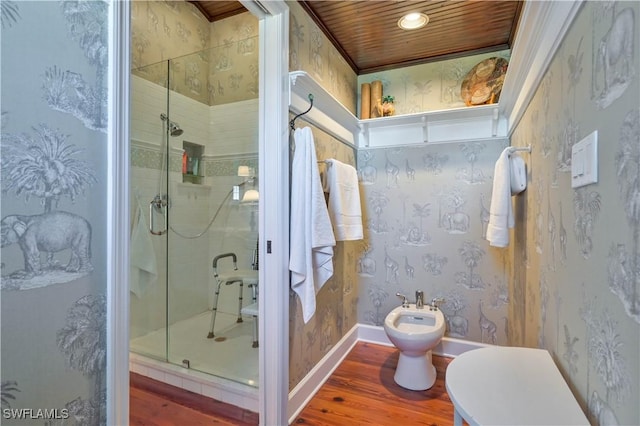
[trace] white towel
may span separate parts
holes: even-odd
[[[130,290],[140,299],[145,293],[148,286],[156,281],[157,275],[157,266],[155,254],[149,231],[147,228],[141,206],[138,203],[135,223],[131,234],[130,257]]]
[[[329,193],[328,208],[330,218],[333,225],[334,234],[337,241],[354,240],[358,240],[363,239],[363,232],[362,217],[357,172],[355,168],[350,165],[346,164],[334,159],[327,159],[328,169],[326,173],[327,177],[327,192]]]
[[[304,323],[308,322],[315,312],[316,304],[316,294],[324,284],[333,274],[333,248],[335,244],[335,240],[321,185],[312,132],[308,126],[294,131],[295,149],[292,164],[290,243],[290,257],[289,268],[291,272],[291,287],[297,294],[301,302]]]
[[[506,148],[501,154],[495,165],[493,180],[493,186],[490,210],[490,216],[486,234],[486,238],[490,243],[491,246],[500,247],[506,247],[509,243],[509,229],[514,227],[513,209],[511,199],[511,189],[510,152],[510,148]]]

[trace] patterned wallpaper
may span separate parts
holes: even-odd
[[[208,22],[193,4],[180,1],[132,1],[132,65],[134,74],[167,88],[167,59],[170,72],[168,84],[171,90],[208,105],[219,105],[257,98],[259,70],[258,59],[258,20],[249,12],[212,23]]]
[[[399,115],[464,107],[465,105],[461,96],[461,85],[466,75],[479,63],[487,58],[496,57],[510,60],[510,50],[505,50],[489,53],[407,67],[399,69],[362,75],[358,76],[358,111],[360,111],[361,84],[378,80],[382,81],[383,91],[383,96],[389,95],[394,96],[395,115]]]
[[[358,319],[360,323],[382,326],[386,315],[403,301],[395,293],[404,294],[413,304],[416,290],[423,290],[427,301],[437,297],[446,300],[441,306],[447,321],[447,336],[504,345],[509,343],[509,325],[507,320],[509,260],[504,250],[489,247],[485,237],[495,161],[507,144],[507,139],[397,148],[358,150],[358,170],[363,190],[361,194],[366,213],[366,230],[363,251],[358,261],[359,294]]]
[[[293,389],[329,351],[357,322],[357,305],[358,295],[356,261],[361,250],[358,241],[338,242],[334,250],[334,275],[323,287],[316,297],[316,313],[305,325],[302,316],[301,306],[297,295],[291,291],[290,298],[289,389]],[[347,108],[355,114],[356,75],[317,26],[296,2],[287,2],[290,8],[290,38],[289,67],[291,71],[298,70],[306,71]],[[312,127],[318,160],[333,158],[356,167],[354,150],[319,129]],[[296,126],[301,127],[308,125],[301,116],[296,122]]]
[[[357,255],[358,322],[378,324],[397,303],[395,292],[405,292],[411,300],[416,289],[424,290],[428,297],[444,296],[449,336],[502,345],[541,347],[550,350],[574,393],[594,424],[640,424],[639,398],[640,370],[638,271],[640,230],[637,212],[640,127],[638,46],[638,2],[588,2],[581,10],[512,138],[512,146],[533,145],[532,154],[522,154],[528,167],[529,188],[513,199],[517,222],[508,249],[490,248],[484,238],[494,162],[508,141],[471,141],[464,144],[359,150],[357,161],[367,219],[365,241],[352,252]],[[401,70],[358,77],[358,83],[381,78],[385,93],[395,95],[398,114],[461,106],[457,92],[462,77],[485,56]],[[600,183],[573,190],[570,186],[570,147],[597,128],[599,135]],[[292,22],[292,32],[307,28],[310,24],[301,17]],[[301,55],[292,34],[291,48],[292,64]],[[496,52],[507,59],[510,52]]]
[[[357,76],[320,29],[296,1],[287,1],[290,11],[289,58],[289,71],[295,71],[302,70],[308,73],[344,106],[355,115],[356,111],[356,92]]]
[[[334,275],[324,285],[316,297],[316,312],[306,325],[302,318],[301,304],[295,292],[290,291],[289,346],[289,389],[293,388],[357,322],[358,284],[356,266],[356,261],[360,251],[360,244],[356,241],[338,241],[334,249],[333,263],[334,267]],[[317,157],[319,161],[332,158],[355,167],[355,151],[324,132],[312,127]],[[297,127],[303,127],[308,125],[301,118],[296,121]],[[325,164],[319,164],[321,174],[325,172]]]
[[[508,141],[474,142],[452,146],[444,145],[413,150],[360,150],[357,155],[365,215],[369,215],[364,242],[339,243],[334,258],[334,267],[347,275],[336,275],[330,282],[331,292],[321,291],[317,300],[319,313],[305,326],[302,320],[297,297],[292,292],[290,315],[290,388],[294,387],[356,322],[380,325],[389,311],[399,304],[394,294],[400,290],[413,299],[415,290],[424,290],[428,297],[445,297],[447,303],[443,306],[453,327],[450,336],[504,344],[508,343],[507,304],[507,278],[510,264],[503,253],[486,248],[482,240],[491,189],[491,180],[495,160]],[[288,2],[290,8],[290,70],[305,70],[355,115],[359,83],[364,77],[357,77],[317,26],[296,2]],[[443,109],[463,104],[445,96],[431,96],[432,86],[457,85],[458,95],[461,80],[474,65],[490,55],[478,55],[471,58],[413,67],[394,72],[377,73],[374,78],[383,80],[385,93],[389,87],[403,87],[408,99],[415,93],[409,91],[410,84],[420,96],[419,111]],[[323,138],[333,138],[314,129],[318,158],[322,158]],[[439,188],[426,194],[417,194],[425,183]],[[399,113],[414,112],[405,110],[402,96],[397,96]],[[334,150],[342,144],[333,140]],[[402,222],[389,219],[403,216]],[[350,289],[341,298],[342,288]],[[386,220],[390,222],[384,230],[382,222]],[[508,58],[508,51],[498,53]],[[457,241],[452,245],[448,236]],[[433,80],[424,78],[434,74]]]
[[[544,348],[550,351],[594,424],[623,425],[640,424],[640,310],[639,281],[640,219],[638,206],[640,158],[640,32],[638,26],[640,2],[588,2],[583,6],[561,46],[512,138],[512,145],[522,146],[531,144],[533,148],[529,163],[529,189],[517,205],[516,243],[513,247],[515,270],[512,292],[513,344]],[[598,183],[575,189],[570,188],[571,146],[597,129],[598,133]]]
[[[1,403],[3,424],[102,425],[106,423],[106,289],[107,275],[106,254],[107,169],[108,55],[108,6],[107,2],[59,1],[35,2],[2,1],[2,63],[1,207],[1,348]]]

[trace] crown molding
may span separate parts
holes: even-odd
[[[505,78],[499,103],[500,115],[506,117],[507,125],[507,133],[509,137],[517,125],[532,98],[574,19],[583,4],[583,0],[571,1],[526,1],[524,5],[511,55],[508,71]]]

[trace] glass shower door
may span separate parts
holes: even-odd
[[[131,208],[130,275],[130,351],[158,360],[167,361],[167,236],[163,213],[167,211],[162,205],[167,193],[166,165],[167,157],[167,135],[163,117],[168,110],[168,62],[165,61],[133,70],[131,78],[131,161],[130,178]],[[160,208],[156,207],[154,200],[159,200]]]
[[[257,291],[256,251],[258,234],[257,223],[258,195],[256,177],[258,161],[258,106],[257,91],[253,94],[239,83],[251,78],[238,68],[225,72],[220,65],[228,52],[237,50],[237,46],[224,46],[171,60],[169,68],[169,103],[170,119],[184,132],[169,138],[168,192],[169,196],[168,270],[168,361],[178,365],[254,386],[258,384],[258,348],[253,345],[254,323],[258,320],[245,310],[252,303]],[[242,99],[220,95],[233,92],[234,88],[245,93]],[[212,82],[222,89],[212,90]]]
[[[226,54],[239,47],[226,45],[135,70],[132,76],[132,150],[131,154],[132,240],[131,350],[139,354],[252,386],[258,385],[258,353],[254,313],[251,309],[259,290],[257,280],[258,196],[258,119],[257,76],[253,67],[248,67],[245,76],[240,69],[225,69]],[[257,43],[257,39],[250,43],[245,39],[242,51]]]

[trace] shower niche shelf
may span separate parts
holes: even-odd
[[[204,177],[202,171],[203,164],[202,163],[202,159],[204,152],[204,147],[205,146],[185,141],[183,143],[182,170],[182,179],[183,183],[202,184],[203,179]]]

